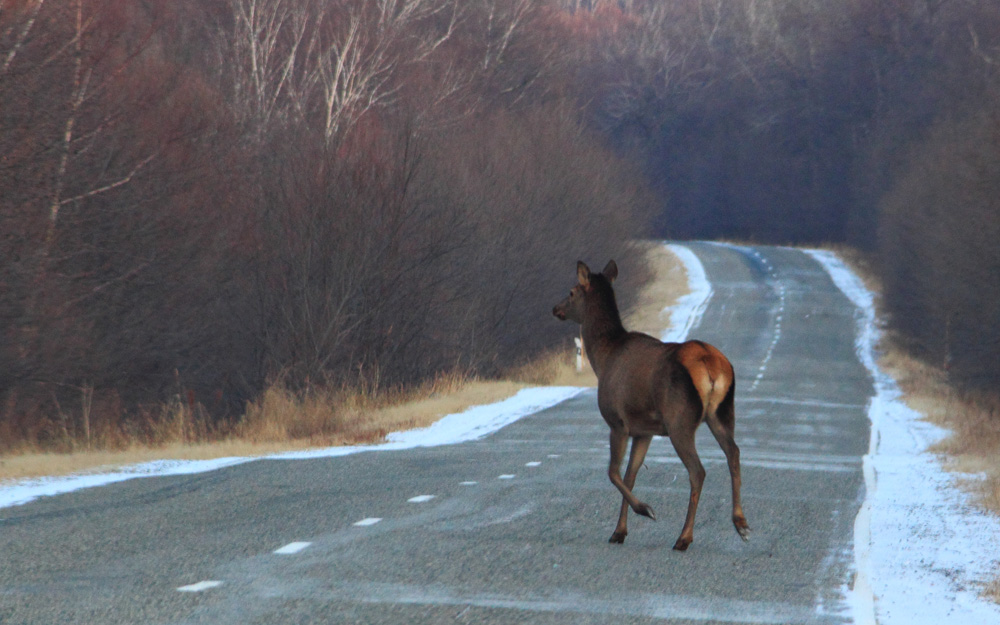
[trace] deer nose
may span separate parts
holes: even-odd
[[[559,319],[561,320],[565,320],[566,318],[564,313],[560,310],[559,306],[555,306],[552,311],[553,315]]]

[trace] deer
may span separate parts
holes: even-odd
[[[654,435],[668,437],[688,473],[690,484],[690,494],[684,526],[672,549],[685,552],[693,541],[694,521],[706,473],[696,450],[695,432],[704,421],[725,454],[732,484],[732,521],[739,536],[746,542],[750,532],[741,503],[740,450],[734,439],[735,419],[735,377],[733,365],[719,349],[703,341],[691,340],[681,343],[665,343],[647,334],[626,331],[622,323],[612,284],[619,274],[617,264],[611,259],[601,273],[593,273],[583,261],[577,263],[577,283],[566,298],[553,308],[553,315],[561,321],[569,320],[580,324],[586,353],[598,380],[597,407],[610,429],[610,459],[607,476],[623,497],[617,525],[608,542],[623,545],[627,532],[628,509],[656,521],[654,509],[634,496],[632,489]],[[630,437],[633,440],[624,479],[620,472]]]

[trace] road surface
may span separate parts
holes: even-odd
[[[608,545],[621,498],[606,478],[607,434],[592,389],[476,441],[447,446],[361,453],[337,458],[257,461],[197,475],[138,479],[0,509],[0,623],[268,623],[818,623],[843,623],[852,620],[845,590],[852,577],[854,520],[864,495],[861,459],[868,449],[869,425],[865,410],[873,382],[854,352],[855,309],[810,256],[791,249],[693,244],[714,291],[694,336],[716,344],[732,359],[737,372],[737,440],[743,452],[743,503],[753,534],[744,544],[731,526],[728,474],[722,453],[704,427],[697,442],[708,472],[691,547],[685,554],[670,550],[682,525],[688,494],[687,475],[666,439],[655,439],[637,483],[636,494],[657,510],[657,523],[632,515],[625,545]]]

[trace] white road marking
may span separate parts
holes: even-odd
[[[516,477],[514,474],[501,474],[503,475],[499,475],[497,479],[501,479],[506,480],[512,479]]]
[[[201,581],[194,584],[178,587],[176,590],[180,592],[199,592],[221,586],[224,582],[213,580],[204,580],[206,581]]]
[[[528,462],[524,465],[527,467],[536,467],[541,465],[543,463],[536,461],[530,461],[532,462]]]
[[[560,454],[548,454],[547,458],[559,458],[560,456]]]
[[[370,517],[353,523],[353,525],[361,527],[374,525],[382,520],[382,518]]]
[[[311,542],[292,542],[274,551],[273,554],[286,555],[296,554],[300,552],[311,545]]]
[[[462,481],[464,482],[460,482],[460,485],[470,486],[471,485],[476,485],[479,483],[475,481]]]
[[[429,501],[435,498],[435,495],[419,495],[408,499],[408,502],[413,503],[421,503]]]

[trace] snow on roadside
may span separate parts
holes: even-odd
[[[1000,623],[1000,606],[979,597],[982,581],[996,575],[1000,553],[1000,520],[973,507],[970,496],[958,488],[955,475],[945,472],[938,458],[926,450],[948,432],[926,421],[902,401],[902,393],[895,381],[878,367],[875,354],[879,336],[873,295],[834,253],[821,250],[806,251],[823,266],[839,289],[858,307],[856,347],[859,357],[874,377],[875,394],[868,407],[872,430],[869,451],[864,460],[866,497],[855,523],[855,550],[856,578],[849,592],[856,624],[921,625]]]
[[[687,275],[689,292],[680,298],[673,306],[666,309],[670,311],[670,318],[667,328],[661,336],[661,340],[665,342],[681,342],[685,340],[692,329],[698,326],[712,296],[713,292],[702,264],[697,256],[688,247],[677,244],[666,244],[667,249],[675,255],[683,265]]]
[[[577,387],[535,387],[522,390],[510,398],[497,403],[472,407],[463,412],[446,416],[426,428],[390,433],[383,444],[334,447],[256,457],[233,457],[199,461],[167,460],[155,461],[127,466],[112,472],[28,479],[0,485],[0,508],[24,504],[41,497],[58,495],[86,488],[106,485],[142,477],[157,477],[201,473],[262,459],[303,459],[341,456],[367,451],[383,451],[452,444],[481,438],[523,417],[546,409],[578,394],[586,389]]]

